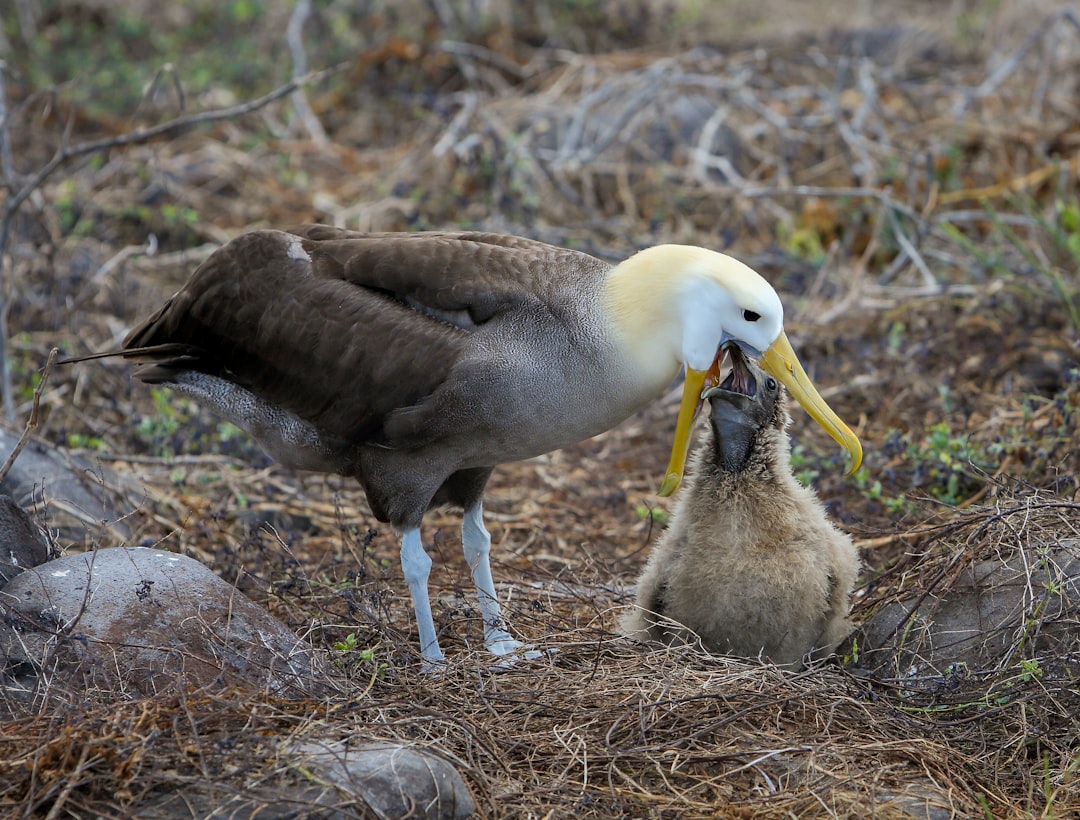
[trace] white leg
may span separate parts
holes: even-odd
[[[490,567],[491,538],[483,523],[482,503],[479,502],[465,511],[462,529],[462,545],[465,558],[471,569],[473,579],[476,586],[484,624],[485,646],[492,653],[500,656],[510,654],[522,648],[524,644],[512,637],[505,629],[505,622],[497,599]]]
[[[422,655],[426,664],[440,664],[445,661],[445,657],[438,643],[433,618],[428,589],[428,582],[432,561],[423,547],[419,528],[405,530],[402,537],[401,560],[404,577],[410,591],[416,618]]]

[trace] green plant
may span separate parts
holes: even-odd
[[[869,500],[879,503],[891,512],[900,513],[910,510],[914,505],[903,495],[893,495],[886,493],[881,480],[876,478],[871,479],[869,469],[864,465],[852,476],[856,489]]]
[[[809,488],[820,475],[820,471],[809,456],[805,446],[800,443],[793,446],[790,453],[789,461],[796,478],[804,486]]]
[[[977,492],[985,482],[985,473],[991,468],[993,460],[989,453],[971,442],[968,434],[954,432],[948,422],[943,421],[928,428],[922,440],[914,441],[906,434],[899,435],[905,461],[911,470],[911,484],[926,491],[934,498],[946,504],[955,505]]]
[[[1032,248],[996,210],[987,205],[987,209],[995,229],[1004,240],[1019,253],[1031,269],[1040,274],[1059,298],[1066,310],[1074,329],[1080,331],[1080,309],[1077,305],[1076,288],[1068,282],[1061,268],[1046,256],[1040,247],[1038,251]],[[1034,201],[1029,199],[1017,199],[1012,202],[1015,208],[1066,254],[1065,264],[1073,266],[1080,262],[1080,231],[1066,227],[1066,223],[1074,226],[1080,219],[1080,207],[1074,202],[1055,200],[1052,218],[1047,217]]]
[[[1080,294],[1075,273],[1080,265],[1080,200],[1058,191],[1048,205],[1042,205],[1031,197],[1013,197],[1009,199],[1010,211],[1004,215],[988,200],[982,202],[986,217],[983,235],[970,236],[954,224],[943,222],[936,227],[943,235],[961,247],[977,264],[971,267],[1032,293],[1048,289],[1058,298],[1074,330],[1080,331]]]
[[[636,514],[643,520],[647,520],[662,526],[666,525],[668,521],[668,514],[666,510],[660,507],[652,507],[645,504],[639,504],[636,508]]]
[[[842,665],[844,667],[858,663],[860,655],[859,646],[857,637],[853,637],[851,641],[850,651],[845,654],[842,659]]]
[[[75,191],[75,184],[73,180],[63,180],[57,187],[54,202],[62,233],[70,233],[81,217],[81,208],[76,200]]]
[[[246,441],[247,434],[241,428],[230,422],[221,422],[217,428],[217,437],[223,443],[227,443],[237,441]]]
[[[390,668],[390,664],[385,661],[376,660],[376,654],[379,649],[379,645],[361,647],[357,641],[355,632],[351,632],[339,641],[335,642],[334,647],[342,656],[338,659],[338,665],[342,670],[351,667],[370,667],[370,674],[372,678],[368,684],[368,689],[375,683],[376,679]]]
[[[16,15],[5,15],[4,29],[18,59],[34,88],[60,87],[62,95],[91,114],[135,111],[146,96],[151,108],[179,110],[183,102],[162,66],[182,66],[174,74],[186,97],[197,95],[213,88],[224,88],[241,95],[257,94],[281,79],[280,67],[272,51],[260,45],[259,27],[271,24],[263,0],[228,0],[222,3],[195,0],[178,12],[171,25],[157,25],[144,13],[123,4],[107,4],[94,11],[79,13],[49,11],[60,4],[55,0],[42,0],[44,25],[30,35],[18,29]],[[340,52],[342,43],[328,43],[335,54]]]
[[[169,203],[164,203],[160,209],[161,215],[167,224],[178,226],[193,226],[197,224],[199,220],[198,212],[194,209],[189,207],[182,207]]]
[[[334,643],[334,649],[340,652],[354,652],[357,648],[357,639],[355,633],[350,633],[342,640]]]
[[[1035,219],[1065,257],[1063,266],[1047,265],[1042,264],[1038,267],[1049,281],[1053,289],[1065,306],[1074,329],[1080,331],[1080,309],[1077,305],[1077,288],[1075,282],[1070,283],[1061,269],[1065,265],[1075,272],[1080,265],[1080,200],[1073,198],[1069,200],[1058,200],[1055,204],[1053,221],[1036,211]]]
[[[886,339],[886,349],[889,354],[894,356],[899,354],[901,349],[906,329],[906,325],[902,322],[893,320],[890,324]]]
[[[86,449],[100,451],[107,449],[103,440],[99,437],[85,434],[72,433],[67,436],[67,446],[71,449]]]
[[[964,167],[964,152],[962,148],[954,145],[946,148],[940,155],[935,158],[934,167],[935,175],[943,190],[954,190],[962,187],[960,173],[960,169]]]
[[[779,245],[788,253],[793,256],[814,265],[823,264],[826,257],[826,250],[820,233],[811,226],[796,226],[780,221],[777,226],[777,237]]]
[[[957,43],[964,49],[975,51],[986,44],[988,31],[1001,5],[1000,0],[983,0],[979,2],[966,4],[963,11],[955,15],[953,22]]]
[[[153,387],[150,392],[154,410],[139,418],[133,430],[142,441],[142,447],[157,456],[165,458],[185,454],[218,454],[237,457],[250,462],[257,462],[266,458],[258,444],[240,428],[229,422],[213,420],[211,414],[192,399],[165,387]],[[236,501],[243,505],[247,500],[238,495]]]
[[[140,418],[136,425],[136,432],[148,441],[150,448],[156,455],[164,456],[173,454],[171,444],[167,441],[176,433],[180,426],[180,420],[171,398],[171,392],[163,388],[151,388],[151,395],[155,410],[154,415],[144,416]]]
[[[1023,659],[1020,661],[1021,671],[1021,678],[1024,682],[1028,682],[1043,678],[1043,670],[1038,659]]]
[[[1051,231],[1055,238],[1074,259],[1080,260],[1080,200],[1074,199],[1070,201],[1058,201],[1056,208],[1060,230]]]

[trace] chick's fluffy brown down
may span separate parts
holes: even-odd
[[[789,463],[790,441],[785,430],[789,422],[783,388],[753,364],[745,362],[757,386],[754,396],[724,394],[754,411],[752,424],[741,414],[746,439],[733,463],[731,441],[726,448],[723,437],[737,411],[722,395],[710,397],[710,425],[693,458],[692,476],[680,494],[670,525],[654,547],[637,585],[636,605],[623,617],[623,631],[634,639],[669,643],[701,641],[705,648],[714,653],[764,659],[793,668],[828,656],[852,629],[848,616],[850,599],[861,561],[851,539],[833,527],[816,495],[796,481]]]

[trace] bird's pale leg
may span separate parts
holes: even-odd
[[[401,561],[404,577],[410,591],[416,618],[422,656],[426,664],[442,664],[446,659],[438,643],[428,591],[428,582],[432,561],[423,547],[419,528],[404,530],[402,538],[401,553]]]
[[[489,652],[500,656],[513,653],[524,647],[523,643],[513,638],[506,630],[500,606],[497,599],[490,567],[491,538],[483,523],[482,502],[465,510],[462,528],[462,545],[465,558],[471,569],[473,579],[476,586],[484,624],[485,645]]]

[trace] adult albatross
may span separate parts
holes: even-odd
[[[242,234],[211,255],[167,303],[126,337],[121,354],[142,363],[136,377],[186,393],[251,434],[274,459],[289,467],[355,476],[365,491],[374,515],[401,533],[401,563],[415,610],[422,656],[428,664],[443,661],[427,592],[431,561],[422,544],[420,526],[427,509],[447,502],[464,508],[461,543],[478,590],[487,650],[502,656],[523,647],[505,628],[489,566],[490,537],[483,523],[482,493],[494,465],[556,450],[611,428],[663,393],[683,371],[686,378],[671,460],[660,494],[671,494],[680,481],[703,389],[717,382],[720,346],[731,342],[762,363],[850,454],[853,470],[862,459],[859,441],[815,391],[784,334],[781,302],[772,287],[756,272],[728,256],[696,246],[664,245],[643,250],[615,267],[586,254],[518,237],[488,233],[363,233],[307,224],[284,231],[263,230]]]

